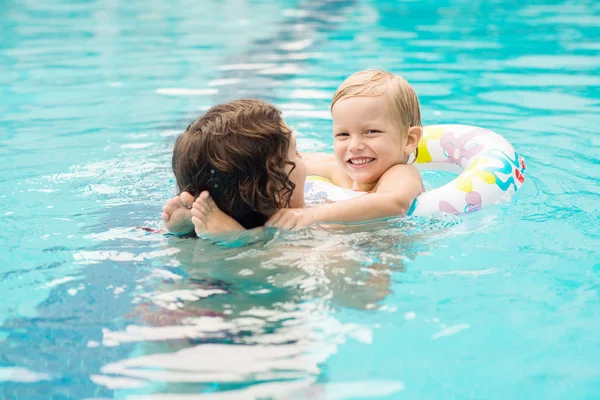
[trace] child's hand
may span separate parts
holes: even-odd
[[[264,226],[289,230],[295,230],[307,227],[315,223],[311,217],[310,209],[296,208],[288,208],[277,211],[266,223]]]
[[[191,220],[191,209],[194,202],[193,196],[187,192],[184,192],[179,195],[169,200],[163,208],[162,219],[167,230],[172,233],[188,233],[194,229],[194,226]]]

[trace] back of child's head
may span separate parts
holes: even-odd
[[[336,103],[342,100],[353,97],[374,97],[382,95],[388,96],[390,109],[390,115],[400,128],[402,132],[406,132],[411,126],[422,126],[421,119],[419,101],[416,93],[407,81],[400,76],[381,70],[366,70],[353,74],[344,80],[335,93],[332,102],[332,110]]]
[[[221,104],[213,107],[191,124],[177,140],[173,152],[172,166],[179,192],[187,191],[195,197],[207,189],[219,208],[248,229],[263,225],[270,216],[278,209],[289,205],[289,201],[295,186],[290,180],[285,166],[293,165],[288,159],[288,153],[291,137],[291,132],[284,122],[278,109],[262,100],[246,99]]]

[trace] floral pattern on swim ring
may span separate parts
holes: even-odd
[[[460,175],[455,180],[457,188],[462,191],[467,193],[473,191],[473,179],[478,178],[489,184],[493,184],[496,183],[496,177],[493,173],[488,171],[484,169],[484,166],[488,164],[488,158],[480,158],[472,164]]]
[[[518,155],[518,159],[519,165],[522,171],[525,171],[526,169],[526,165],[523,157],[519,156]]]
[[[446,129],[442,127],[440,128],[427,128],[423,137],[421,141],[418,146],[418,155],[415,161],[420,164],[432,162],[432,158],[427,146],[429,141],[438,141],[443,135]]]
[[[472,131],[461,136],[457,139],[452,131],[448,131],[440,138],[440,144],[443,150],[444,154],[447,158],[446,162],[458,165],[458,166],[463,167],[462,162],[463,159],[470,159],[481,151],[486,147],[484,145],[475,143],[470,144],[468,143],[473,137],[480,136],[483,132],[479,129],[473,129]]]
[[[480,210],[482,208],[482,204],[481,195],[477,192],[473,191],[473,192],[466,193],[465,198],[467,204],[463,210],[463,213],[468,213]],[[455,214],[459,214],[460,212],[448,202],[442,199],[439,204],[439,210],[446,213]]]

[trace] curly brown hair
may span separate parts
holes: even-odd
[[[248,229],[263,225],[279,208],[288,207],[295,185],[289,178],[291,171],[297,166],[287,158],[291,139],[291,131],[283,121],[280,110],[264,101],[252,99],[242,99],[214,106],[190,125],[183,134],[178,137],[173,151],[172,166],[179,192],[187,191],[195,197],[207,189],[220,209],[235,219],[243,226]],[[291,170],[286,170],[286,166],[291,166]]]

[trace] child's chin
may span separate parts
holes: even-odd
[[[376,179],[372,179],[374,178],[370,175],[364,174],[354,174],[354,176],[352,177],[355,182],[362,184],[366,184],[373,183],[373,181],[377,181]]]

